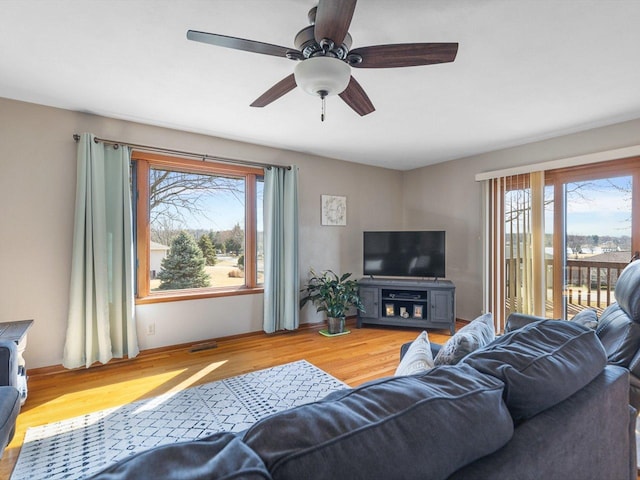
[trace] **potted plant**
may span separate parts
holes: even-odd
[[[361,311],[365,310],[358,294],[358,282],[350,279],[351,273],[345,273],[340,277],[331,270],[324,271],[319,275],[311,268],[311,275],[307,285],[301,290],[300,309],[308,302],[312,302],[316,307],[317,312],[326,311],[328,323],[328,334],[342,333],[344,329],[346,312],[349,308],[354,307]]]

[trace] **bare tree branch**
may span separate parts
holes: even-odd
[[[244,184],[242,179],[212,175],[170,171],[151,168],[150,173],[150,221],[152,225],[157,226],[160,230],[162,224],[168,224],[184,228],[186,221],[185,214],[195,214],[209,218],[204,204],[206,200],[224,192],[233,196],[242,204],[244,203]]]

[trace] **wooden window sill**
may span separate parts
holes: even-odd
[[[243,286],[232,289],[208,289],[204,291],[200,290],[169,291],[165,292],[154,293],[147,296],[135,299],[135,304],[138,305],[188,300],[212,298],[245,295],[262,294],[265,288],[261,287],[250,288]]]

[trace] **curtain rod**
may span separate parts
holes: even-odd
[[[204,161],[216,161],[224,163],[237,164],[254,167],[271,169],[272,167],[279,168],[284,167],[280,165],[268,164],[263,164],[244,160],[221,157],[185,151],[178,150],[124,142],[94,137],[94,142],[97,143],[101,142],[109,145],[113,145],[115,149],[120,145],[126,146],[138,150],[142,150],[157,153],[161,153],[198,158]],[[74,133],[73,138],[76,143],[81,139],[80,134]],[[291,166],[287,166],[286,169],[291,170]]]

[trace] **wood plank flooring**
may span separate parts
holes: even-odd
[[[50,373],[51,369],[39,369],[29,372],[29,396],[19,415],[16,434],[0,461],[0,479],[8,479],[17,459],[27,428],[57,421],[177,390],[297,360],[304,359],[352,386],[374,379],[393,374],[398,363],[400,346],[416,337],[421,330],[408,328],[369,327],[357,329],[351,320],[347,325],[352,334],[328,338],[318,334],[321,325],[307,327],[295,332],[271,335],[260,333],[215,341],[218,347],[196,351],[200,346],[194,345],[143,352],[135,359],[115,362],[94,368]],[[447,330],[430,330],[429,335],[432,342],[443,343],[449,338]]]

